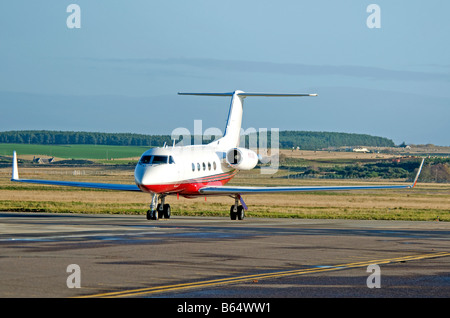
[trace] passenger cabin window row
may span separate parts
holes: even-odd
[[[143,164],[158,165],[163,164],[174,164],[175,162],[172,156],[151,155],[143,155],[138,163]]]
[[[154,165],[169,164],[175,164],[175,162],[172,156],[150,155],[143,155],[138,163],[143,164]],[[208,163],[203,162],[201,163],[192,163],[192,171],[199,171],[204,170],[202,171],[211,170],[216,170],[217,166],[216,162],[206,162]]]
[[[205,162],[201,163],[203,164],[197,163],[198,164],[192,163],[192,171],[194,172],[196,169],[197,166],[197,171],[201,171],[202,168],[204,172],[206,169],[211,170],[211,169],[215,170],[217,169],[217,165],[216,162],[213,162],[212,165],[209,161],[207,164]]]

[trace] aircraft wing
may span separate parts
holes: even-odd
[[[199,189],[200,194],[220,194],[224,195],[249,194],[274,193],[297,192],[329,191],[350,190],[367,190],[390,189],[408,189],[413,188],[416,184],[424,163],[424,159],[423,159],[420,166],[413,183],[404,185],[384,185],[362,186],[316,186],[308,187],[304,186],[270,187],[256,187],[234,186],[209,186]]]
[[[138,185],[118,184],[99,183],[79,182],[64,181],[44,180],[21,179],[11,179],[11,181],[16,182],[29,183],[42,184],[51,185],[68,186],[85,188],[102,189],[110,190],[127,191],[137,191],[141,192],[141,188],[140,190],[137,186]]]
[[[52,185],[67,186],[87,188],[100,189],[114,190],[123,191],[137,191],[142,192],[136,184],[133,185],[119,184],[97,183],[83,182],[63,181],[47,180],[21,179],[19,177],[16,152],[14,150],[13,159],[13,164],[11,181],[16,182],[30,183]]]

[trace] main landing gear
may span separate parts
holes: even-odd
[[[161,218],[169,219],[171,215],[171,210],[169,204],[165,204],[165,199],[166,195],[160,194],[161,195],[152,194],[152,198],[150,206],[150,210],[147,211],[147,220],[157,220]],[[242,220],[245,218],[245,214],[246,206],[239,194],[233,196],[235,200],[235,204],[231,206],[230,211],[230,216],[231,220]],[[241,201],[242,205],[239,204]],[[157,202],[160,201],[160,203]]]
[[[167,195],[159,195],[159,198],[157,194],[152,194],[152,199],[150,207],[150,210],[147,211],[147,220],[157,220],[160,218],[164,218],[169,219],[171,214],[170,206],[169,204],[165,204],[165,196]],[[160,203],[158,203],[158,200],[160,200]]]
[[[235,204],[231,206],[230,211],[230,216],[231,220],[236,220],[236,218],[239,220],[243,220],[245,217],[245,204],[243,205],[239,205],[239,202],[241,198],[240,195],[236,195],[235,197],[234,195],[235,200]]]

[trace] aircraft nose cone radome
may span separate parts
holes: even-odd
[[[135,181],[137,185],[141,185],[144,184],[144,183],[147,178],[146,177],[145,169],[142,169],[144,168],[138,166],[137,168],[136,166],[134,177],[135,177]]]

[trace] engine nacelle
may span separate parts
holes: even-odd
[[[250,170],[254,168],[258,163],[258,158],[257,154],[253,151],[245,148],[231,148],[226,154],[226,162],[232,167],[239,170]]]

